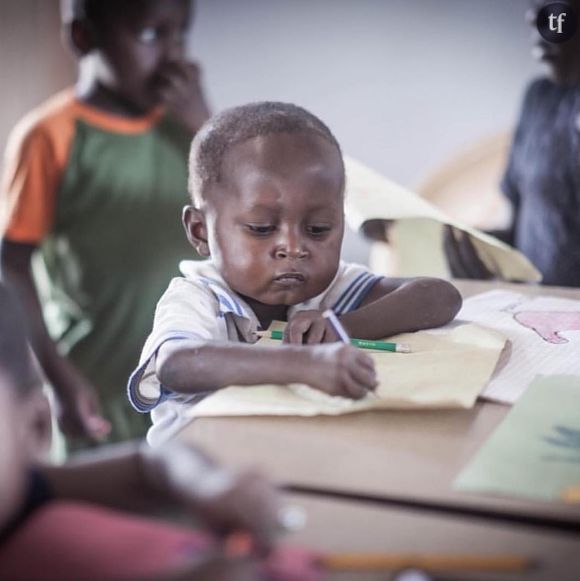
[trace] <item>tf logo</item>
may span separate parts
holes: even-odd
[[[538,30],[542,37],[547,41],[553,43],[562,43],[568,40],[574,35],[577,25],[576,15],[569,3],[561,2],[553,2],[545,5],[538,11],[536,22]]]

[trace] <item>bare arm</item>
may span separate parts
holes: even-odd
[[[60,422],[64,432],[70,435],[78,435],[97,439],[105,435],[109,429],[108,423],[98,416],[96,398],[93,388],[74,367],[71,362],[59,353],[45,326],[40,302],[32,274],[31,261],[37,246],[13,242],[3,239],[0,248],[0,262],[2,277],[17,293],[25,309],[33,350],[47,378],[54,388],[60,407]]]
[[[143,465],[143,455],[141,446],[136,443],[130,443],[93,452],[79,454],[71,461],[61,466],[46,466],[41,469],[48,481],[51,490],[57,498],[90,502],[118,509],[137,511],[154,510],[157,499],[157,492],[146,477]]]
[[[451,284],[443,280],[432,278],[398,279],[389,278],[379,280],[372,288],[358,309],[341,316],[340,320],[351,337],[370,340],[383,338],[400,333],[441,326],[452,320],[461,307],[462,301],[460,294]],[[310,310],[296,312],[285,328],[285,342],[296,344],[306,343],[311,344],[336,342],[338,338],[332,327],[322,315],[321,311]]]
[[[434,278],[417,278],[413,279],[382,279],[376,283],[358,309],[342,316],[341,321],[351,336],[364,339],[377,339],[396,334],[441,326],[452,320],[460,309],[462,302],[461,296],[455,287],[446,281]]]
[[[52,382],[58,377],[58,372],[62,357],[58,353],[56,346],[50,337],[45,326],[41,306],[32,274],[31,265],[32,256],[37,247],[29,244],[14,243],[3,239],[1,247],[1,263],[2,277],[16,292],[24,306],[29,327],[30,335],[35,353],[48,379]],[[58,392],[59,386],[55,384],[55,388]]]
[[[271,383],[287,384],[301,381],[301,376],[297,369],[311,366],[311,357],[305,348],[292,346],[284,349],[274,347],[235,343],[205,343],[200,345],[194,342],[173,341],[164,343],[158,352],[156,366],[158,378],[162,384],[178,391],[188,392],[222,388],[231,384],[248,385]]]
[[[163,385],[179,392],[186,393],[219,389],[233,384],[242,385],[304,383],[333,395],[338,395],[358,399],[377,386],[373,362],[368,356],[350,346],[340,344],[309,347],[282,345],[274,347],[236,343],[209,343],[201,344],[190,341],[168,341],[161,346],[157,355],[156,366],[157,377]]]
[[[41,468],[56,498],[82,501],[117,509],[141,512],[172,508],[178,508],[202,519],[215,533],[222,534],[239,530],[248,531],[263,550],[270,548],[279,525],[280,500],[274,488],[258,474],[250,471],[234,472],[218,465],[197,449],[187,444],[174,441],[154,449],[144,444],[132,443],[104,448],[96,452],[82,454],[63,466],[46,466]]]

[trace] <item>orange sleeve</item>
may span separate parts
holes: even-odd
[[[62,131],[54,131],[54,124],[42,123],[27,128],[23,122],[16,126],[10,137],[6,151],[4,163],[4,173],[0,187],[0,231],[3,237],[15,242],[39,244],[52,228],[55,212],[56,194],[64,171],[72,134],[60,119],[57,124]]]

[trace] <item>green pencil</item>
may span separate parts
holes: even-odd
[[[377,350],[400,353],[410,353],[411,349],[409,345],[405,344],[381,341],[375,341],[351,338],[350,343],[360,348]],[[276,340],[283,340],[283,332],[275,330],[270,332],[270,338]]]

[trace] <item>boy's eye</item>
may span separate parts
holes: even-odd
[[[308,234],[309,234],[313,236],[321,236],[328,233],[331,229],[331,226],[325,225],[310,225],[306,227]]]
[[[145,44],[149,44],[153,43],[158,40],[159,35],[159,31],[154,27],[147,27],[142,29],[138,33],[138,39],[141,43]]]
[[[275,231],[276,226],[272,225],[252,224],[247,224],[246,226],[251,233],[262,236],[267,235]]]
[[[148,26],[147,27],[140,29],[137,34],[139,42],[146,44],[152,44],[166,38],[179,44],[184,44],[189,32],[189,28],[171,28]]]

